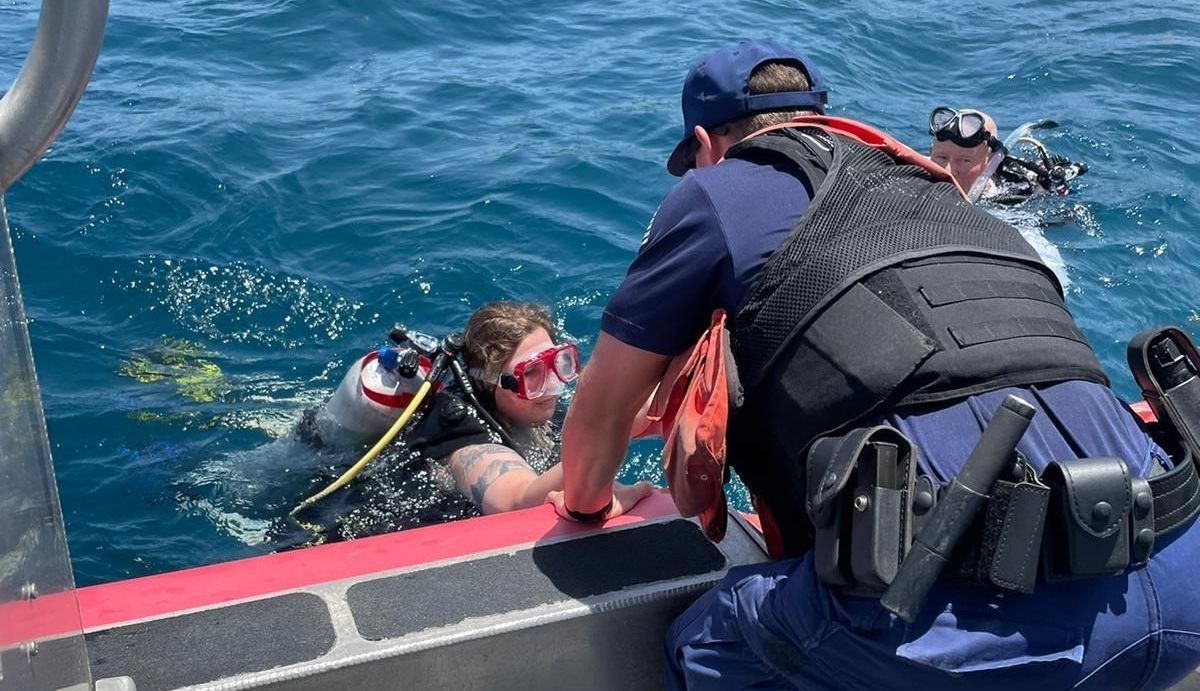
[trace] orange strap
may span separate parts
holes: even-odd
[[[947,169],[940,166],[927,157],[918,153],[892,136],[870,126],[850,119],[823,115],[797,116],[791,122],[769,126],[758,130],[748,135],[746,139],[768,132],[787,128],[804,127],[815,127],[831,134],[840,135],[884,152],[900,163],[917,166],[928,172],[936,179],[953,184],[965,200],[966,195]]]

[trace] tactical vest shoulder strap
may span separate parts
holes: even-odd
[[[881,138],[865,145],[857,137],[829,136],[827,127],[810,128],[804,121],[770,129],[731,148],[730,157],[782,156],[792,161],[787,171],[799,175],[816,169],[823,177],[815,188],[807,211],[756,277],[736,315],[733,330],[734,352],[747,387],[756,386],[788,340],[804,329],[810,319],[851,284],[896,263],[941,254],[974,254],[1027,262],[1057,286],[1057,280],[1016,229],[969,204],[946,171],[908,150],[918,160],[908,164],[896,158],[897,145]],[[814,132],[827,135],[832,151],[820,152]]]
[[[798,127],[786,127],[778,130],[776,136],[756,136],[742,141],[730,148],[725,156],[765,163],[782,163],[805,187],[809,200],[813,199],[833,164],[835,147],[831,136],[824,130]]]

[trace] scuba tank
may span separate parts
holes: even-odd
[[[436,348],[436,340],[423,334],[408,332],[403,339],[396,339],[393,329],[393,345],[368,353],[353,363],[332,395],[315,413],[314,422],[316,435],[322,444],[338,447],[350,447],[373,443],[388,431],[411,401],[432,367],[430,359],[419,350],[426,340]],[[435,389],[440,387],[440,383],[435,383]]]
[[[426,401],[430,393],[441,388],[447,376],[452,377],[466,399],[507,445],[515,448],[512,439],[503,428],[479,402],[459,357],[464,345],[462,333],[451,333],[440,342],[429,336],[415,332],[408,332],[398,326],[390,331],[388,337],[396,347],[385,347],[356,361],[330,399],[311,416],[308,440],[319,443],[365,444],[378,437],[373,446],[355,463],[332,483],[299,503],[288,514],[292,517],[351,482],[405,427]],[[298,520],[299,524],[319,535],[321,527]],[[302,421],[301,436],[306,427]]]

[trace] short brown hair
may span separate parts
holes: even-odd
[[[547,331],[551,339],[555,339],[555,332],[547,308],[535,303],[508,301],[495,301],[484,304],[469,317],[464,335],[464,353],[468,367],[482,371],[482,381],[494,382],[498,379],[504,364],[512,355],[522,340],[539,327]]]
[[[811,89],[811,82],[803,67],[792,61],[768,61],[755,68],[750,77],[748,85],[750,95],[797,91],[807,91]],[[782,109],[771,111],[760,112],[730,121],[719,128],[721,134],[727,134],[736,139],[741,139],[753,132],[768,126],[785,123],[800,115],[816,115],[816,111],[809,109]]]

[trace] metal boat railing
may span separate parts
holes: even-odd
[[[3,193],[42,155],[66,123],[89,80],[101,44],[109,0],[43,0],[34,42],[16,79],[0,101],[0,690],[91,688],[90,674],[43,414],[4,202]]]

